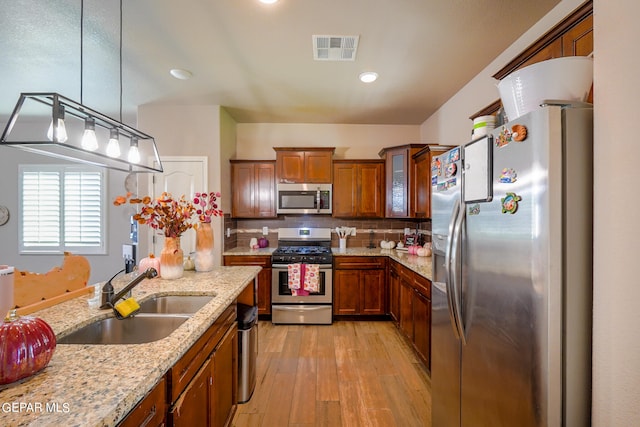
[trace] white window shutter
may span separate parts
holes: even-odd
[[[24,248],[37,247],[48,247],[54,249],[58,249],[61,243],[60,223],[61,209],[60,197],[61,191],[60,180],[60,171],[25,171],[22,175],[22,240]]]
[[[79,254],[97,254],[106,252],[106,236],[104,212],[105,186],[105,171],[98,168],[58,165],[20,165],[22,195],[21,206],[21,233],[20,250],[24,253],[60,253],[67,251]]]

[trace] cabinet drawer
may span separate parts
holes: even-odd
[[[236,304],[229,306],[215,322],[173,367],[171,368],[169,376],[170,382],[170,401],[174,402],[199,370],[202,365],[209,356],[230,325],[237,321]]]
[[[431,299],[431,281],[417,273],[414,273],[414,283],[413,281],[414,286],[418,292],[427,298]]]
[[[224,266],[252,266],[271,267],[271,256],[263,256],[241,255],[236,256],[234,255],[225,255],[224,258]]]
[[[164,376],[158,383],[128,415],[118,426],[120,427],[157,426],[163,425],[166,409],[166,381]]]
[[[334,269],[356,269],[360,270],[371,269],[386,269],[387,257],[349,256],[336,256],[334,259]]]

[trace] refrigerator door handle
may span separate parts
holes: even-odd
[[[445,248],[445,277],[446,285],[447,301],[449,316],[452,326],[456,338],[460,338],[460,331],[461,329],[458,323],[458,319],[456,316],[455,308],[456,304],[454,298],[455,292],[453,288],[452,259],[453,235],[460,211],[460,201],[456,200],[453,208],[448,230],[448,237]]]
[[[463,345],[466,345],[466,334],[461,312],[460,296],[462,291],[460,286],[458,272],[460,269],[460,260],[458,256],[459,248],[462,232],[462,227],[466,219],[466,213],[464,207],[460,208],[453,228],[453,232],[451,240],[451,287],[453,291],[452,302],[453,300],[453,313],[458,330],[458,335]]]

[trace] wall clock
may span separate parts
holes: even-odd
[[[5,206],[0,205],[0,226],[1,226],[7,223],[9,219],[10,216],[9,209]]]
[[[129,173],[126,177],[124,183],[126,191],[130,193],[135,196],[137,196],[138,187],[137,182],[137,174],[133,173]]]

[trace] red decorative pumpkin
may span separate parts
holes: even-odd
[[[8,384],[28,377],[45,368],[49,363],[53,355],[56,345],[56,337],[50,326],[42,319],[30,316],[18,317],[14,311],[0,325],[0,385]]]
[[[149,254],[149,256],[140,260],[139,265],[139,271],[142,272],[146,271],[149,268],[154,268],[159,274],[155,277],[160,277],[161,275],[160,262],[160,258],[156,258],[153,254]]]

